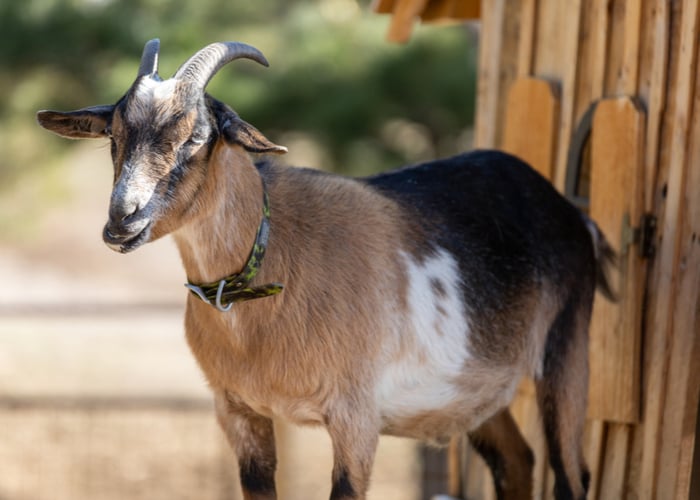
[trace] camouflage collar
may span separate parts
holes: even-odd
[[[285,286],[279,283],[273,283],[256,286],[249,286],[260,270],[268,242],[270,226],[270,209],[269,198],[263,185],[263,216],[257,232],[254,244],[247,261],[242,271],[223,278],[218,281],[206,284],[196,285],[189,282],[185,285],[190,291],[206,303],[214,307],[221,312],[226,312],[230,310],[234,303],[279,294]]]

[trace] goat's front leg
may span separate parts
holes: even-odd
[[[333,444],[334,458],[334,464],[332,474],[332,488],[330,496],[330,500],[361,500],[365,498],[368,487],[379,436],[379,428],[375,419],[368,415],[360,415],[340,414],[336,413],[327,417],[327,428]]]
[[[215,403],[217,419],[237,457],[238,461],[241,486],[245,500],[276,500],[276,492],[274,476],[276,467],[276,453],[272,420],[257,413],[235,397],[223,391],[217,391],[215,395]]]

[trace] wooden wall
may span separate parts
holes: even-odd
[[[483,0],[481,7],[481,42],[477,108],[476,147],[501,147],[529,159],[563,192],[567,183],[567,165],[572,163],[571,150],[590,124],[586,157],[590,167],[590,210],[623,258],[617,284],[621,297],[619,305],[610,306],[597,296],[591,335],[591,385],[589,418],[585,439],[586,458],[593,476],[589,499],[689,499],[700,386],[700,80],[699,62],[700,16],[698,0]],[[550,498],[553,486],[531,384],[525,382],[511,409],[537,456],[535,498]],[[495,499],[490,477],[473,451],[463,448],[463,495],[470,499]],[[644,216],[657,220],[643,256],[638,229]],[[623,231],[623,220],[628,220],[628,231]]]

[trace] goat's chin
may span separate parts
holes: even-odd
[[[114,238],[110,233],[106,225],[103,231],[103,240],[107,246],[107,247],[116,252],[124,254],[133,251],[151,240],[151,223],[149,222],[143,229],[136,234],[125,238],[124,237]]]

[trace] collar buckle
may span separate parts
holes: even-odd
[[[226,281],[225,279],[221,279],[218,286],[214,304],[212,303],[200,286],[194,285],[190,283],[184,284],[188,289],[193,292],[204,302],[214,307],[221,312],[226,312],[230,311],[235,301],[231,301],[226,307],[222,303],[222,296]]]
[[[263,216],[257,232],[255,241],[247,262],[243,270],[239,273],[228,276],[216,282],[200,285],[196,285],[190,282],[185,285],[188,289],[203,301],[221,312],[226,312],[230,311],[234,303],[278,294],[283,290],[284,286],[278,283],[272,283],[256,287],[249,287],[250,282],[254,279],[260,269],[265,252],[269,235],[270,214],[269,199],[263,185]],[[222,299],[230,299],[228,304],[224,305]]]

